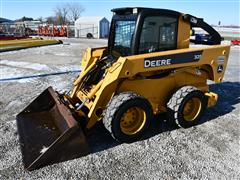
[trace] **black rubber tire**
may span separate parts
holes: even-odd
[[[92,33],[87,33],[86,37],[89,39],[92,39],[93,37]]]
[[[125,93],[121,93],[118,95],[114,96],[110,102],[108,104],[104,113],[103,123],[105,127],[111,134],[113,138],[120,142],[125,143],[130,143],[138,140],[142,138],[143,135],[149,127],[151,121],[153,117],[153,114],[151,104],[143,97],[136,94],[132,92],[123,92]],[[145,124],[141,130],[135,134],[133,135],[128,135],[122,132],[121,128],[120,127],[120,121],[122,117],[122,116],[130,107],[136,107],[140,108],[145,111],[146,115],[146,120]]]
[[[174,124],[180,127],[184,128],[188,128],[198,124],[207,106],[207,98],[202,91],[198,90],[196,87],[190,86],[184,86],[176,91],[172,96],[168,103],[167,104],[167,111],[168,119],[170,122],[170,124]],[[183,112],[184,107],[188,100],[189,100],[194,97],[197,98],[200,100],[201,104],[201,109],[197,117],[192,120],[193,121],[188,121],[184,119]]]

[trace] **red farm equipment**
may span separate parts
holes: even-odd
[[[240,45],[240,40],[238,40],[234,39],[236,40],[231,40],[231,45]]]

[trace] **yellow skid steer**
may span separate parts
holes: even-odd
[[[82,73],[75,79],[73,89],[67,94],[60,94],[49,87],[17,116],[17,123],[24,165],[29,170],[37,169],[46,165],[86,155],[90,152],[86,138],[87,134],[97,122],[101,121],[114,139],[120,142],[130,143],[139,140],[148,128],[154,115],[161,113],[167,113],[169,122],[183,128],[187,128],[196,125],[199,121],[207,107],[211,107],[216,104],[218,95],[210,91],[206,80],[211,80],[217,83],[222,82],[228,59],[230,46],[221,45],[221,37],[217,31],[206,23],[200,18],[170,10],[146,8],[120,8],[112,10],[114,14],[112,19],[107,47],[88,48],[82,56]],[[194,27],[202,28],[207,34],[201,37],[194,34]],[[205,45],[189,48],[190,42],[194,44],[203,44]]]

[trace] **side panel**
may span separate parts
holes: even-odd
[[[177,49],[189,48],[190,38],[190,23],[186,21],[184,21],[182,16],[179,17],[178,30],[177,45]]]
[[[199,88],[200,89],[204,92],[208,92],[208,86],[206,83],[206,73],[202,73],[198,75],[195,73],[194,69],[189,69],[191,70],[187,70],[173,73],[165,77],[164,77],[157,79],[152,79],[130,80],[125,80],[120,86],[117,92],[117,93],[129,91],[135,92],[143,96],[150,101],[151,104],[153,108],[154,113],[165,112],[166,110],[166,105],[169,99],[173,93],[175,91],[180,87],[186,85],[192,85]]]
[[[127,59],[126,63],[125,63],[121,73],[120,77],[125,78],[132,77],[140,73],[146,73],[165,70],[181,68],[196,67],[200,68],[205,65],[209,65],[212,68],[213,78],[209,80],[213,80],[217,83],[222,81],[226,68],[230,50],[230,46],[215,45],[211,46],[202,48],[190,48],[160,52],[146,54],[131,56],[126,57]],[[155,61],[149,66],[145,67],[145,62],[154,57]],[[186,57],[182,59],[179,56]],[[186,62],[186,58],[188,59]]]

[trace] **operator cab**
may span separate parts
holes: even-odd
[[[155,52],[178,49],[187,48],[189,47],[190,39],[190,31],[192,27],[198,27],[200,26],[206,31],[210,33],[212,38],[208,41],[204,40],[203,44],[219,44],[219,36],[221,41],[220,35],[210,26],[203,21],[203,20],[187,14],[183,14],[179,12],[170,10],[163,9],[143,8],[116,8],[118,9],[111,9],[114,14],[112,19],[108,44],[108,54],[113,55],[114,57],[135,55],[140,54]],[[203,43],[198,41],[198,45],[199,44]],[[194,39],[190,41],[194,43]]]

